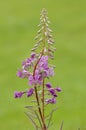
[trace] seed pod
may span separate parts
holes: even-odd
[[[52,33],[53,31],[52,30],[48,28],[48,31]]]
[[[53,44],[50,40],[46,41],[49,43],[47,44],[53,45]]]
[[[52,38],[52,35],[50,34],[49,33],[48,38]]]
[[[47,28],[49,26],[46,22],[45,24]]]
[[[41,22],[38,26],[38,27],[42,26],[42,24]]]
[[[44,17],[43,21],[46,22],[46,19]]]
[[[38,44],[35,44],[34,47],[38,47]]]
[[[54,53],[56,51],[49,49],[48,50],[48,51]]]
[[[31,49],[31,51],[35,51],[36,50],[36,46],[35,48]]]
[[[41,30],[39,30],[38,29],[37,34],[40,34],[41,32]]]
[[[55,49],[52,45],[52,49],[55,51],[56,51],[56,47]]]
[[[46,30],[45,35],[46,36],[48,36],[48,32]]]
[[[39,34],[33,39],[37,40],[39,38],[40,34]]]
[[[53,39],[49,39],[50,42],[54,43],[54,40]]]
[[[43,40],[41,37],[38,42],[35,44],[40,44]]]

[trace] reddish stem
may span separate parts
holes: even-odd
[[[43,109],[43,115],[41,109],[38,95],[37,91],[37,87],[35,86],[34,86],[36,98],[39,112],[43,126],[42,130],[46,130],[46,126],[44,122],[44,79],[43,82],[43,96],[42,94],[43,98],[43,107],[42,105]],[[35,72],[38,64],[40,60],[43,55],[44,51],[44,50],[43,48],[41,55],[36,64],[33,71],[33,75],[35,78]]]
[[[42,113],[41,110],[39,100],[37,90],[36,86],[34,86],[35,90],[36,97],[38,108],[41,119],[43,121]]]
[[[43,130],[46,130],[45,120],[44,113],[44,78],[43,80],[43,84],[42,97],[42,106],[43,118]]]

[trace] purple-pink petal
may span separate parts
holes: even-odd
[[[59,87],[55,88],[56,91],[61,92],[63,90]]]
[[[29,85],[34,85],[38,84],[41,85],[42,83],[42,79],[41,75],[36,74],[33,78],[33,75],[30,75],[29,78]]]
[[[21,98],[23,94],[23,92],[19,92],[15,91],[14,93],[14,97],[17,98]]]
[[[54,104],[56,103],[56,98],[49,98],[51,99],[46,99],[46,103],[49,104],[49,103]]]
[[[47,83],[46,86],[47,88],[51,88],[53,86],[49,83]]]
[[[31,54],[31,58],[34,59],[36,55],[33,51]]]
[[[29,97],[33,94],[34,90],[35,89],[31,88],[27,91],[27,97]]]
[[[17,76],[21,78],[23,77],[23,75],[22,71],[19,70],[17,73]]]
[[[54,88],[49,88],[48,90],[53,97],[57,97],[57,96],[56,92]]]

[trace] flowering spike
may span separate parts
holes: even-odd
[[[48,130],[47,123],[46,125],[45,118],[48,115],[45,115],[45,107],[49,104],[55,104],[56,102],[56,98],[58,97],[57,93],[61,91],[61,88],[59,87],[54,88],[52,84],[49,82],[47,84],[45,79],[47,79],[49,80],[49,78],[54,76],[54,70],[55,66],[49,64],[49,58],[54,59],[54,53],[56,49],[56,48],[53,47],[54,41],[53,37],[52,36],[52,31],[49,27],[50,22],[47,16],[47,12],[46,9],[44,9],[41,11],[40,24],[37,26],[40,28],[37,32],[37,36],[35,38],[36,43],[31,51],[32,51],[30,57],[25,59],[22,63],[22,68],[17,72],[17,76],[21,78],[26,78],[28,81],[28,85],[30,88],[23,92],[15,92],[14,95],[15,98],[21,98],[23,95],[24,94],[28,97],[36,98],[32,100],[31,99],[32,106],[32,110],[30,114],[28,111],[28,116],[34,125],[38,127],[36,128],[39,129],[40,127],[40,130]],[[37,122],[37,125],[36,124],[32,115],[33,113],[37,118],[39,123],[39,127]]]

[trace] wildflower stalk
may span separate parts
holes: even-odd
[[[38,106],[39,112],[43,125],[43,126],[42,130],[46,130],[45,120],[44,113],[44,78],[43,80],[43,84],[42,87],[43,85],[42,96],[42,111],[41,109],[39,100],[37,91],[36,87],[34,87],[35,89],[36,98]],[[40,58],[38,60],[34,68],[33,75],[34,76],[35,75],[35,71],[38,64],[41,58],[44,54],[44,50],[46,41],[46,37],[45,34],[46,30],[45,21],[43,24],[44,28],[43,33],[43,46]],[[46,17],[45,14],[44,15],[44,19]],[[43,13],[45,13],[45,9],[44,12]]]
[[[14,96],[16,97],[14,98],[20,98],[25,94],[29,97],[33,95],[35,95],[35,97],[34,104],[31,106],[27,106],[29,112],[27,113],[26,114],[32,122],[37,130],[48,130],[49,126],[51,125],[51,121],[52,115],[54,111],[53,109],[50,114],[51,115],[45,115],[45,104],[46,106],[49,104],[55,104],[56,102],[57,92],[60,92],[61,90],[61,88],[59,87],[53,88],[50,82],[46,83],[45,81],[46,77],[48,79],[53,76],[54,76],[54,68],[53,66],[49,64],[49,59],[53,59],[54,57],[53,55],[56,49],[53,46],[54,41],[52,37],[52,31],[49,27],[50,20],[49,22],[47,15],[47,12],[44,8],[41,13],[40,24],[37,26],[41,28],[40,29],[37,33],[37,36],[35,37],[36,43],[31,51],[32,51],[30,58],[25,59],[22,63],[22,69],[18,71],[17,76],[21,78],[25,78],[28,79],[29,84],[27,85],[32,86],[29,90],[21,92],[15,92]],[[48,117],[48,123],[46,123],[46,117]],[[45,94],[47,90],[47,95],[46,97]],[[50,98],[47,97],[49,97],[50,95]],[[35,115],[35,119],[34,117]]]

